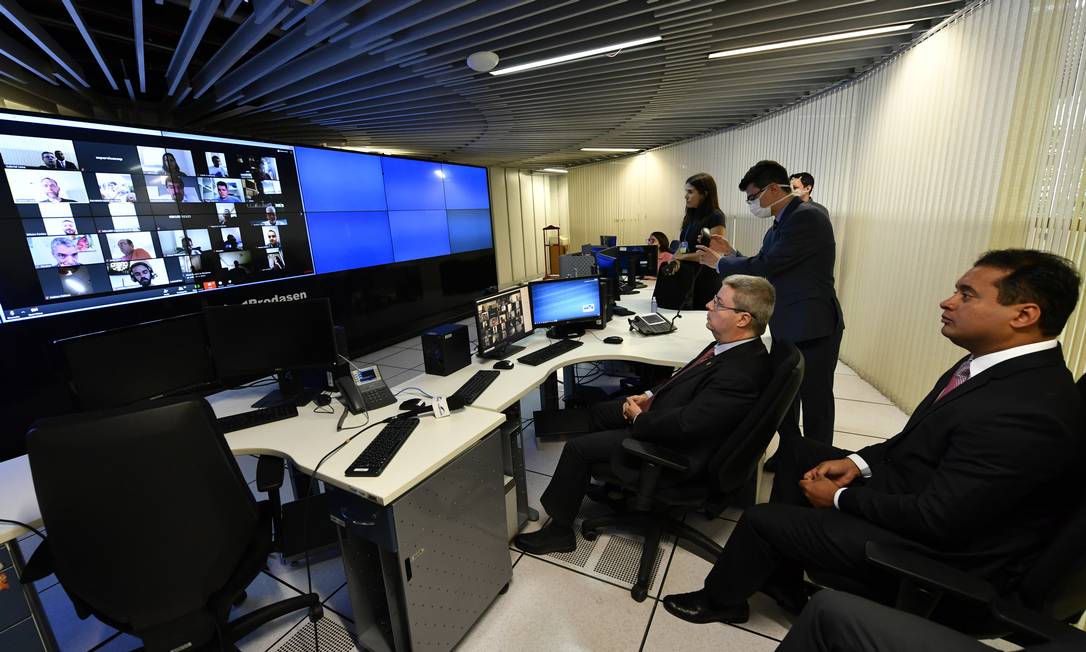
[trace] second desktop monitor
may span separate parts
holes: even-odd
[[[583,333],[585,327],[602,326],[602,297],[600,281],[594,277],[578,278],[533,282],[529,284],[529,302],[535,327],[549,327],[548,336],[558,338],[575,336]]]

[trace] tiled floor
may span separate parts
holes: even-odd
[[[770,599],[755,595],[750,621],[742,626],[689,624],[668,614],[658,601],[666,594],[698,589],[711,564],[671,541],[664,542],[658,574],[646,602],[638,603],[629,598],[628,583],[593,570],[611,539],[605,534],[598,538],[584,566],[555,556],[534,557],[510,547],[514,578],[507,593],[498,597],[456,649],[461,650],[674,650],[774,650],[791,621]],[[837,404],[836,446],[858,449],[898,432],[907,416],[842,363],[834,379]],[[40,587],[41,596],[63,650],[130,650],[138,645],[134,638],[119,635],[95,620],[79,621],[61,587],[51,580]],[[353,617],[340,558],[315,559],[310,568],[313,588],[325,602],[327,618],[353,631]],[[272,558],[266,571],[248,588],[248,598],[237,614],[307,590],[305,565],[292,567]],[[540,522],[528,526],[537,529],[547,518],[538,501],[558,461],[563,442],[537,442],[529,424],[524,440],[530,503],[542,512]],[[417,338],[366,356],[361,361],[377,364],[391,386],[424,372]],[[305,615],[297,612],[260,629],[241,642],[241,650],[259,652],[278,649],[307,625]],[[741,512],[731,508],[720,518],[708,520],[697,516],[694,525],[724,544]],[[256,458],[247,457],[238,459],[247,480],[254,483]],[[539,405],[535,391],[521,403],[526,420]],[[285,499],[293,495],[287,487]]]

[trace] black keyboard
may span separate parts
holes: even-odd
[[[396,419],[387,424],[377,436],[349,466],[344,473],[349,477],[370,477],[379,476],[419,423],[419,419],[414,417]]]
[[[216,419],[223,434],[298,416],[298,408],[292,404],[284,404],[272,407],[262,408]]]
[[[500,371],[494,370],[481,370],[476,372],[473,376],[454,392],[450,398],[455,397],[462,398],[465,405],[471,405],[497,378],[500,374]]]
[[[561,355],[583,345],[582,341],[569,339],[561,339],[544,348],[526,355],[518,358],[518,362],[533,366],[537,366],[545,362]]]

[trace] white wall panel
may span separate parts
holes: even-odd
[[[503,287],[542,276],[545,272],[545,265],[542,228],[552,224],[561,227],[563,239],[569,236],[568,186],[565,176],[532,174],[521,170],[495,167],[489,169],[492,213],[499,285]]]

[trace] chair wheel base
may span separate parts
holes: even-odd
[[[581,534],[583,538],[587,541],[592,541],[596,540],[598,536],[598,532],[594,529],[586,528],[582,526],[581,530]]]
[[[642,602],[646,599],[647,595],[647,587],[640,585],[634,585],[630,591],[631,596],[634,600],[638,602]]]
[[[308,611],[308,616],[309,620],[315,624],[323,618],[324,613],[322,605],[317,604],[310,607]]]

